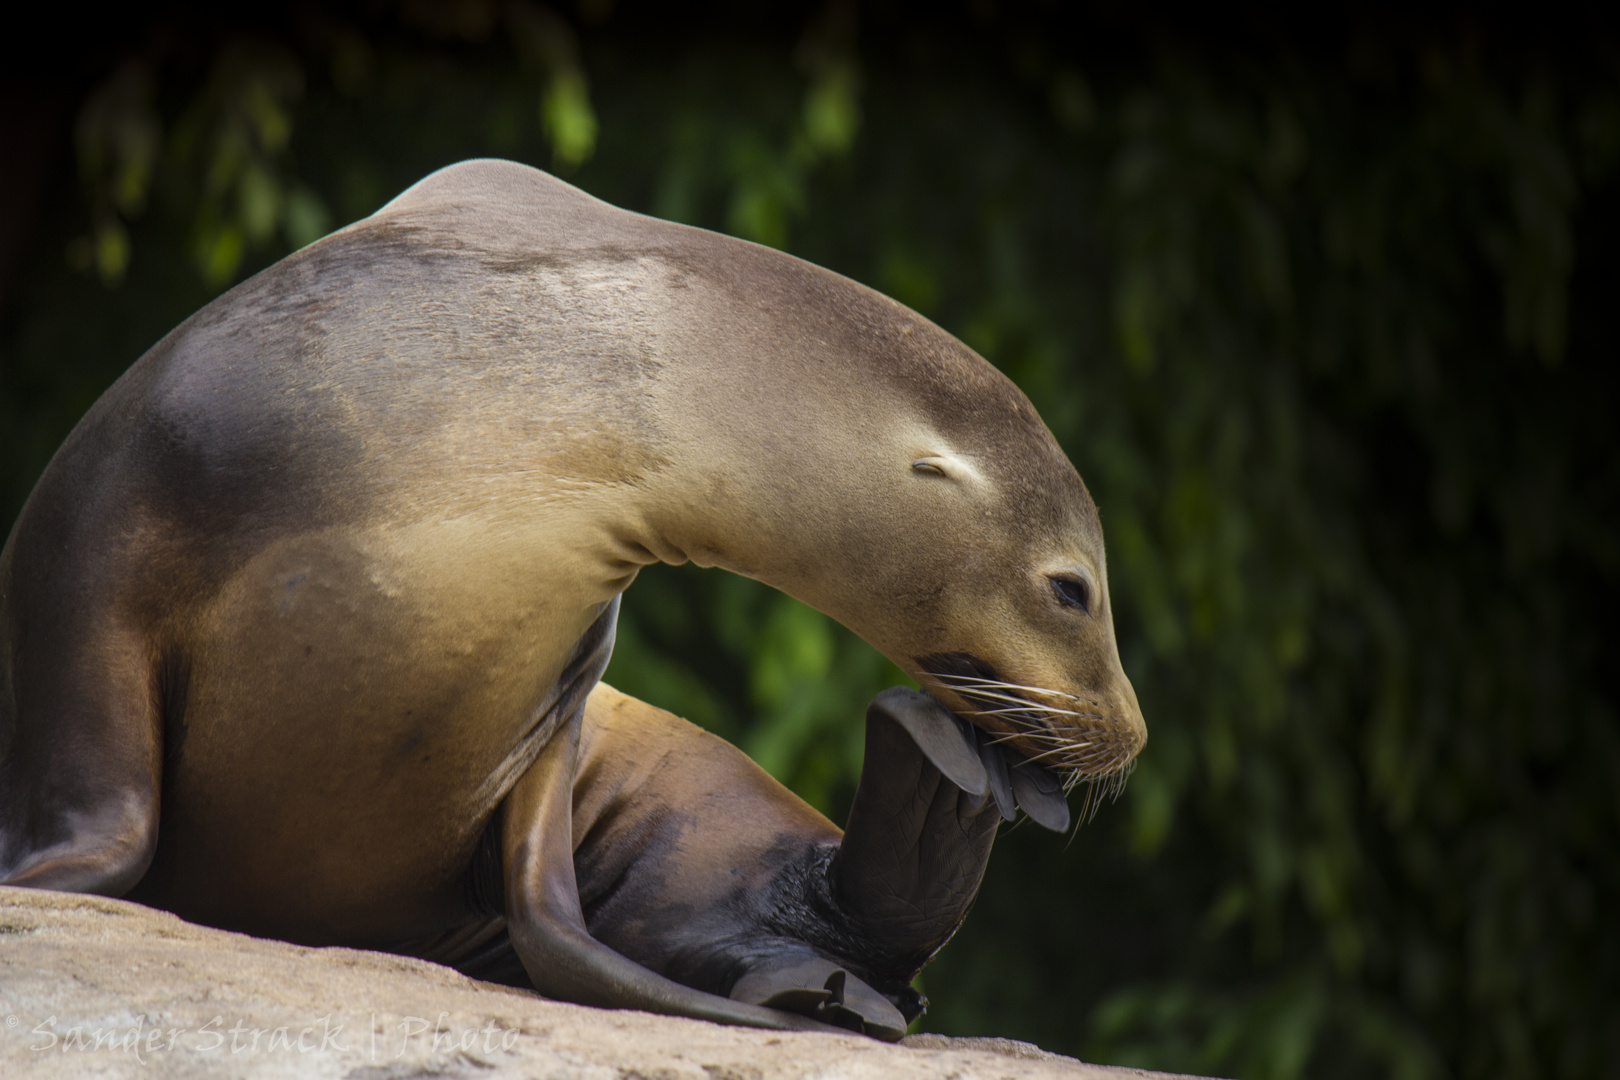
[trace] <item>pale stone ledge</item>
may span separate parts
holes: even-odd
[[[897,1047],[858,1037],[761,1032],[642,1013],[584,1008],[472,980],[442,966],[381,953],[335,948],[312,949],[205,928],[139,905],[97,897],[0,887],[0,1075],[9,1078],[324,1078],[362,1080],[553,1078],[557,1080],[730,1080],[907,1078],[1116,1080],[1168,1076],[1085,1064],[1009,1040],[913,1036]]]

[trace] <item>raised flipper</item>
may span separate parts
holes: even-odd
[[[800,1012],[883,1039],[897,1040],[926,1004],[909,984],[925,963],[956,931],[976,896],[1000,818],[973,728],[928,695],[900,687],[880,693],[868,707],[864,766],[843,839],[829,859],[808,861],[787,888],[769,927],[805,944],[789,941],[756,955],[731,990],[733,998]]]
[[[985,797],[990,783],[977,751],[972,728],[925,693],[894,687],[879,694],[868,707],[865,761],[843,841],[827,872],[835,902],[872,948],[871,968],[891,976],[881,988],[895,994],[894,982],[908,982],[958,928],[975,899],[1000,820],[995,802]]]

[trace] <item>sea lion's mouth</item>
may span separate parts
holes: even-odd
[[[1084,782],[1115,796],[1122,790],[1141,740],[1094,699],[1045,688],[1022,685],[1004,679],[992,665],[971,653],[953,651],[916,658],[917,667],[935,684],[925,689],[943,691],[969,708],[952,710],[1020,760],[1043,766],[1060,776],[1065,792]]]

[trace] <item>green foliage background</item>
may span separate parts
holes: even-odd
[[[775,11],[407,0],[211,21],[160,11],[134,18],[83,61],[26,249],[9,276],[0,321],[0,520],[11,521],[56,444],[105,386],[161,334],[230,283],[379,204],[432,169],[468,156],[500,155],[550,168],[610,202],[775,245],[878,287],[953,331],[1023,386],[1087,480],[1104,518],[1124,662],[1141,698],[1152,738],[1125,795],[1070,841],[1015,828],[1001,839],[976,913],[924,978],[932,1031],[1016,1036],[1094,1060],[1245,1077],[1595,1077],[1620,1071],[1620,740],[1610,657],[1620,553],[1620,477],[1614,440],[1620,82],[1613,37],[1373,21],[1302,40],[1229,30],[1213,40],[1168,23],[1056,17],[1048,8],[932,12],[838,4]],[[761,585],[718,573],[655,566],[628,593],[610,682],[722,733],[836,819],[853,793],[864,701],[900,674],[837,624]]]

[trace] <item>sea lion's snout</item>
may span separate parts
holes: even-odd
[[[1068,691],[1021,683],[1002,676],[995,666],[970,652],[951,652],[916,658],[917,667],[925,674],[929,690],[949,708],[1019,758],[1058,774],[1066,791],[1080,783],[1122,778],[1147,739],[1134,691],[1121,674],[1115,681],[1121,685],[1092,691],[1076,689]]]

